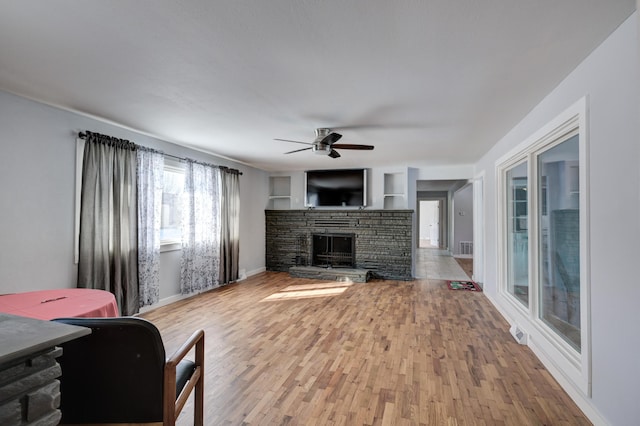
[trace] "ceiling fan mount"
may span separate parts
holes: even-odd
[[[364,150],[372,150],[375,148],[371,145],[347,144],[334,144],[343,137],[342,135],[331,131],[331,128],[318,128],[315,130],[316,138],[312,143],[291,140],[281,139],[273,139],[275,140],[310,145],[310,147],[287,152],[284,154],[289,154],[302,151],[309,150],[318,155],[326,155],[332,158],[338,158],[341,156],[335,149]]]

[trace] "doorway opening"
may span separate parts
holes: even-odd
[[[419,223],[419,248],[441,248],[441,236],[443,233],[441,227],[442,222],[440,215],[443,210],[442,205],[442,200],[419,200],[419,207],[420,216]]]
[[[468,179],[460,180],[416,180],[416,256],[415,269],[416,277],[424,277],[434,279],[464,279],[473,273],[473,261],[472,257],[474,236],[473,220],[474,216],[473,205],[473,187]]]

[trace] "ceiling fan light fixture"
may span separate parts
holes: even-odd
[[[331,146],[327,144],[326,144],[317,143],[312,146],[312,152],[319,155],[329,155],[331,152]]]
[[[273,139],[275,140],[306,145],[309,147],[286,152],[285,154],[290,154],[302,151],[310,150],[317,155],[324,155],[334,159],[342,157],[336,149],[359,150],[372,150],[374,147],[370,145],[352,144],[336,144],[342,137],[342,135],[331,131],[329,128],[316,128],[316,139],[311,143],[285,139]]]

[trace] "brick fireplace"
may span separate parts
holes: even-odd
[[[312,210],[265,210],[266,230],[266,269],[273,271],[288,271],[291,266],[309,266],[314,265],[351,268],[358,268],[370,270],[373,276],[386,279],[395,279],[408,280],[412,279],[412,254],[414,245],[412,232],[413,210],[325,210],[316,209]],[[314,245],[324,246],[331,241],[336,253],[320,258],[314,256]],[[343,250],[347,244],[352,244],[352,261],[348,266],[346,260],[339,261],[340,257],[346,258]]]

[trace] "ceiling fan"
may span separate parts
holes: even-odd
[[[369,145],[351,144],[335,144],[343,135],[333,132],[328,128],[319,128],[315,130],[316,138],[312,143],[281,139],[273,139],[275,140],[310,145],[309,147],[287,152],[284,154],[289,154],[306,150],[311,150],[315,153],[321,155],[327,155],[332,158],[338,158],[341,156],[335,149],[366,150],[373,150],[374,146]]]

